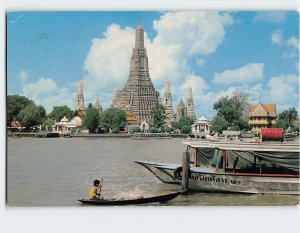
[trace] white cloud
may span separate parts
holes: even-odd
[[[260,102],[258,101],[263,100],[264,94],[266,93],[266,89],[263,88],[263,84],[262,83],[258,83],[253,86],[247,87],[243,90],[249,94],[249,103],[250,103],[254,104]]]
[[[261,80],[263,77],[263,72],[264,64],[262,63],[253,63],[234,70],[226,70],[221,73],[215,73],[213,80],[213,83],[218,84],[229,84],[227,85],[234,83],[245,83],[257,81]]]
[[[297,72],[299,69],[299,38],[298,38],[295,36],[291,36],[291,37],[287,39],[283,39],[283,32],[279,30],[277,30],[272,34],[271,39],[272,43],[278,45],[284,46],[283,57],[285,59],[295,59],[295,65]]]
[[[153,25],[158,34],[158,35],[153,42],[162,45],[167,45],[171,44],[176,45],[181,45],[182,52],[190,56],[194,54],[200,54],[207,55],[213,53],[222,42],[224,38],[225,32],[224,26],[233,24],[233,19],[227,13],[209,12],[208,11],[204,12],[195,11],[189,12],[181,11],[183,12],[169,12],[160,17],[160,19],[154,21]]]
[[[287,47],[283,54],[283,58],[288,59],[294,59],[295,65],[295,69],[296,67],[297,72],[299,72],[299,38],[298,38],[295,36],[291,36],[291,37],[287,39],[286,44]]]
[[[296,50],[299,50],[299,38],[297,38],[294,36],[290,37],[287,41],[287,46],[288,46]]]
[[[271,42],[274,44],[280,44],[282,42],[283,32],[280,30],[276,30],[276,31],[272,33],[271,38]]]
[[[26,84],[23,86],[21,95],[23,95],[32,100],[37,104],[41,105],[45,108],[47,113],[51,112],[51,111],[54,105],[55,106],[67,105],[72,109],[74,109],[75,105],[75,93],[70,92],[68,88],[64,87],[58,88],[56,83],[50,78],[45,78],[41,77],[35,82],[30,83]]]
[[[269,93],[269,98],[280,104],[287,103],[294,103],[299,101],[299,77],[295,75],[282,75],[280,76],[271,78],[268,83],[268,87],[270,88]]]
[[[196,58],[196,64],[200,67],[205,66],[203,65],[207,62],[202,58],[198,58],[197,60]]]
[[[44,78],[42,77],[41,79],[40,77],[36,83],[30,83],[24,86],[22,90],[25,95],[28,96],[38,96],[42,94],[45,94],[50,93],[56,90],[57,89],[57,85],[56,84],[52,79],[48,78]]]
[[[131,52],[134,45],[134,37],[135,33],[134,29],[130,28],[121,29],[119,25],[113,24],[108,27],[106,32],[103,35],[104,37],[100,39],[98,38],[94,38],[91,45],[90,50],[87,56],[84,64],[84,68],[89,74],[89,78],[96,82],[92,85],[98,85],[103,89],[110,86],[116,86],[121,87],[120,82],[126,80],[128,76]]]
[[[255,22],[259,22],[276,23],[282,23],[286,22],[287,16],[287,12],[279,11],[261,11],[263,12],[259,12],[254,16],[253,21]]]
[[[28,77],[28,73],[26,71],[22,70],[19,74],[19,79],[20,77],[21,81],[25,82],[23,81],[27,81]]]
[[[207,89],[208,89],[208,86],[205,81],[204,78],[201,77],[196,75],[191,74],[187,76],[186,75],[185,80],[179,88],[180,89],[186,92],[190,84],[191,88],[192,86],[193,91],[197,93],[197,92],[202,91],[202,92]]]
[[[228,13],[210,12],[202,12],[198,11],[188,12],[170,12],[166,13],[152,23],[157,34],[151,42],[145,31],[145,45],[149,60],[149,64],[150,76],[156,89],[163,90],[164,80],[168,77],[171,82],[171,86],[176,87],[182,86],[186,80],[184,79],[194,73],[188,63],[199,56],[204,57],[215,52],[220,44],[222,43],[225,35],[225,27],[234,23],[232,18]],[[84,68],[89,74],[84,80],[84,91],[85,95],[95,99],[96,93],[98,90],[104,107],[108,107],[111,103],[113,90],[116,86],[119,90],[123,88],[128,78],[131,53],[134,46],[135,29],[126,27],[125,30],[116,24],[111,24],[101,38],[94,38],[88,54],[85,61]],[[172,93],[175,99],[185,94],[184,90],[179,90],[177,87],[178,91]],[[205,60],[197,59],[198,65],[203,65]],[[199,79],[200,84],[204,79]]]
[[[45,108],[47,113],[49,113],[53,110],[53,106],[61,106],[65,105],[69,106],[71,110],[75,110],[75,99],[76,93],[68,92],[70,91],[63,91],[63,89],[60,89],[50,95],[40,96],[36,99],[32,99],[34,100],[36,104],[40,104],[41,105]]]

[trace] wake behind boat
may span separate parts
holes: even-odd
[[[299,195],[299,143],[259,143],[255,144],[251,143],[225,142],[191,141],[184,142],[187,147],[190,167],[188,179],[189,185],[188,189],[193,191],[216,192],[249,193],[276,194]],[[164,183],[177,184],[181,184],[182,180],[182,164],[173,164],[138,161],[134,161],[143,166]]]
[[[142,197],[131,199],[93,199],[91,200],[87,199],[83,199],[77,200],[83,204],[90,205],[96,205],[109,206],[128,205],[145,204],[149,203],[162,202],[166,202],[171,200],[177,197],[182,192],[172,192],[174,193],[170,193],[156,196],[148,197]]]

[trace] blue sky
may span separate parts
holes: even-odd
[[[106,108],[111,104],[113,88],[123,89],[129,74],[129,64],[134,41],[135,28],[140,20],[146,33],[145,42],[149,59],[150,76],[156,89],[163,95],[163,87],[166,76],[170,80],[174,111],[181,96],[185,100],[187,84],[192,84],[195,109],[198,118],[203,115],[211,119],[215,114],[212,105],[219,97],[231,94],[236,89],[249,93],[249,103],[276,103],[278,113],[290,107],[299,108],[299,17],[298,12],[268,11],[216,12],[218,11],[137,12],[32,12],[8,12],[7,17],[7,91],[9,95],[23,95],[42,105],[50,112],[53,106],[68,105],[71,109],[75,109],[76,83],[82,78],[84,82],[85,105],[95,102],[98,92],[102,107]]]

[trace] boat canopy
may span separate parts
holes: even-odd
[[[182,143],[194,148],[216,148],[222,150],[246,151],[251,151],[270,152],[300,152],[298,143],[253,143],[231,142],[219,142],[199,141],[185,141]]]
[[[281,168],[289,170],[294,172],[299,173],[299,152],[274,151],[268,151],[240,150],[237,148],[229,148],[220,146],[222,147],[196,147],[196,153],[198,164],[198,166],[210,166],[215,167],[219,160],[221,155],[222,151],[226,150],[226,167],[236,169],[245,169],[254,168],[262,166],[273,168]]]

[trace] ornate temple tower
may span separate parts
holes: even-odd
[[[177,106],[176,121],[179,121],[181,117],[186,116],[186,107],[183,102],[182,97],[181,97],[180,101]]]
[[[191,118],[195,120],[196,118],[195,114],[193,101],[192,88],[189,83],[189,85],[187,91],[186,109],[186,115]]]
[[[163,105],[166,109],[166,113],[167,117],[166,122],[168,126],[171,126],[171,123],[175,121],[175,119],[172,105],[172,101],[170,85],[170,81],[167,79],[165,82],[164,94]]]
[[[115,101],[119,98],[117,96],[117,92],[118,92],[116,88],[114,88],[113,93],[112,102],[111,107],[115,107],[116,109],[117,106],[117,102]]]
[[[76,110],[85,110],[86,108],[84,106],[83,88],[83,82],[84,81],[80,80],[77,85],[77,89],[76,102]]]
[[[97,98],[96,102],[94,106],[95,109],[98,110],[99,113],[102,113],[102,107],[100,103],[98,93],[97,94]]]
[[[137,119],[140,123],[145,120],[148,121],[150,118],[150,114],[152,110],[159,102],[159,92],[155,90],[150,78],[149,72],[147,52],[144,46],[144,31],[141,25],[139,24],[136,30],[135,39],[135,47],[133,48],[130,65],[130,70],[129,77],[122,91],[117,91],[114,95],[114,99],[112,105],[121,109],[129,111],[133,114],[133,117]]]

